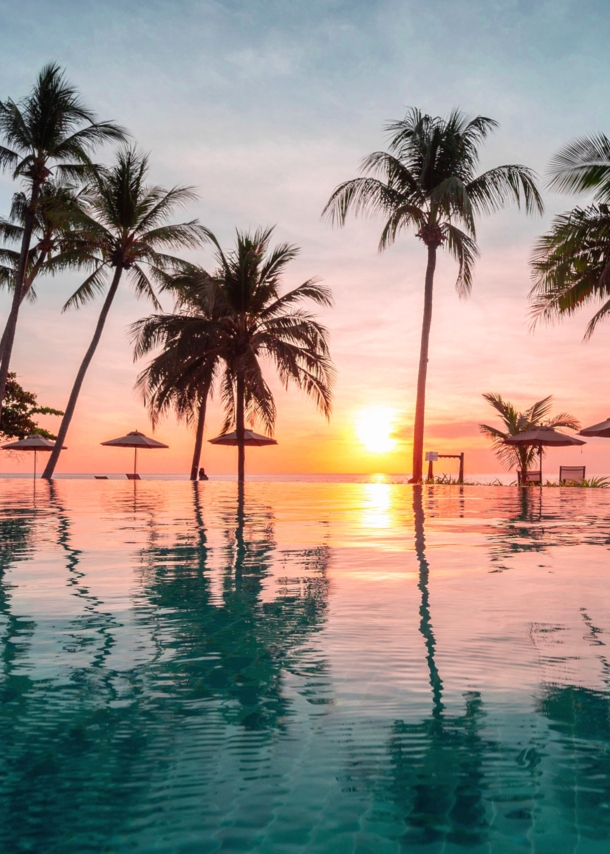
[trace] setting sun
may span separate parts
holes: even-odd
[[[380,454],[387,453],[393,450],[396,445],[396,439],[392,436],[396,418],[396,413],[388,407],[376,406],[365,409],[359,412],[356,419],[356,433],[359,440],[367,451]]]

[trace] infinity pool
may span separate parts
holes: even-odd
[[[56,481],[55,485],[7,480],[0,485],[0,851],[41,853],[140,852],[302,854],[484,854],[609,854],[610,844],[610,496],[604,490],[422,487],[386,484],[249,483],[241,502],[233,483]]]

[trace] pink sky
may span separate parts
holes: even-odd
[[[302,251],[287,279],[287,287],[315,274],[334,290],[336,305],[322,314],[331,331],[332,352],[338,369],[334,411],[329,425],[298,392],[278,390],[277,448],[251,451],[246,459],[249,472],[408,472],[421,317],[425,253],[420,242],[408,234],[381,256],[376,249],[381,221],[353,221],[341,231],[320,222],[321,210],[335,184],[356,174],[360,157],[384,144],[383,122],[401,116],[407,104],[441,115],[454,106],[496,118],[501,126],[483,153],[482,167],[521,161],[543,173],[553,152],[578,134],[609,130],[603,6],[592,3],[589,17],[578,16],[576,3],[542,4],[533,11],[502,3],[488,21],[485,3],[435,3],[313,5],[308,16],[291,4],[281,4],[273,21],[266,18],[263,5],[225,7],[207,3],[180,3],[181,18],[136,2],[129,13],[110,2],[98,4],[78,20],[70,16],[69,3],[52,13],[33,1],[18,11],[5,9],[0,42],[5,57],[0,97],[23,95],[42,63],[56,58],[102,117],[124,122],[151,156],[152,180],[167,185],[192,183],[201,197],[185,215],[197,216],[229,246],[234,229],[277,223],[276,238],[300,244]],[[443,258],[437,271],[428,389],[426,448],[442,452],[465,451],[467,473],[502,471],[475,425],[494,418],[480,394],[494,390],[523,408],[547,394],[554,394],[556,409],[570,411],[586,426],[610,416],[606,370],[610,325],[600,327],[591,343],[582,344],[582,335],[591,310],[559,326],[528,331],[529,256],[533,242],[556,214],[583,200],[546,193],[547,214],[535,220],[510,209],[480,223],[480,252],[472,298],[461,302],[454,292],[455,264]],[[99,443],[135,428],[152,432],[134,384],[139,367],[133,364],[125,329],[151,310],[125,289],[117,300],[83,390],[59,471],[129,471],[130,453],[101,447]],[[38,302],[23,308],[13,362],[21,382],[47,405],[62,407],[92,331],[99,303],[61,315],[61,306],[79,281],[75,276],[40,282]],[[193,435],[169,418],[155,432],[171,449],[141,457],[142,471],[175,472],[188,470]],[[380,406],[394,414],[393,430],[401,439],[389,454],[367,452],[357,435],[361,411]],[[546,465],[552,476],[561,464],[584,463],[589,473],[610,473],[610,441],[592,440],[583,449],[551,451]],[[206,445],[204,465],[212,472],[235,471],[235,451]],[[6,173],[0,180],[0,207],[6,212],[13,186]],[[206,436],[217,435],[222,417],[214,401]],[[443,13],[443,25],[433,37],[427,28],[434,7]],[[2,471],[29,470],[29,462],[2,458]],[[179,23],[185,39],[179,50],[172,40]],[[131,51],[126,51],[130,29],[140,34]],[[197,259],[210,266],[212,253],[202,249]],[[0,295],[0,317],[7,316],[8,299]],[[116,37],[115,24],[123,20],[127,29]]]

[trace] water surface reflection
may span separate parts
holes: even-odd
[[[242,493],[232,483],[62,482],[37,487],[16,481],[5,484],[0,515],[0,782],[0,847],[2,851],[121,852],[133,851],[380,852],[606,852],[610,843],[610,669],[605,647],[610,618],[607,579],[610,528],[607,497],[576,490],[479,489],[378,484],[248,484]]]

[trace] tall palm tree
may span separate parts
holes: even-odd
[[[593,203],[585,207],[578,207],[555,218],[549,231],[537,241],[532,261],[534,284],[530,295],[533,302],[533,322],[550,321],[572,315],[587,303],[602,303],[588,324],[584,338],[590,338],[596,327],[610,312],[610,140],[602,134],[579,139],[563,148],[552,160],[550,186],[555,189],[568,192],[594,191]]]
[[[78,267],[87,258],[80,258],[70,245],[70,233],[80,214],[78,191],[73,186],[50,180],[42,186],[34,221],[20,300],[21,304],[25,299],[36,300],[35,283],[40,274],[53,274],[68,267]],[[28,198],[25,193],[19,192],[14,195],[9,218],[0,218],[0,238],[5,243],[0,249],[0,287],[14,289],[20,255],[20,251],[10,247],[22,243],[28,206]],[[0,360],[7,340],[6,328],[0,342]]]
[[[333,192],[323,212],[333,223],[343,225],[350,210],[356,215],[380,213],[386,218],[379,244],[380,252],[390,246],[401,231],[412,230],[427,248],[423,317],[414,426],[412,480],[419,483],[422,479],[426,381],[433,298],[434,278],[438,249],[445,247],[458,263],[457,291],[460,296],[468,296],[471,289],[474,262],[478,254],[475,224],[478,216],[490,214],[514,200],[519,207],[523,201],[527,212],[542,211],[543,205],[532,170],[522,165],[503,165],[476,175],[480,148],[488,134],[498,126],[492,119],[480,116],[470,120],[458,110],[452,111],[448,118],[433,117],[411,108],[403,119],[386,125],[390,136],[389,151],[374,152],[363,159],[361,169],[368,175],[341,183]]]
[[[207,231],[207,237],[214,246],[218,268],[209,278],[209,289],[220,316],[216,319],[199,318],[200,335],[214,346],[201,357],[209,362],[217,356],[221,363],[220,390],[225,412],[224,432],[235,424],[238,449],[238,482],[243,483],[245,475],[245,418],[259,419],[270,436],[274,432],[276,410],[273,395],[263,376],[262,359],[268,359],[274,364],[284,388],[294,384],[312,398],[327,418],[331,410],[331,390],[334,372],[328,345],[328,332],[309,311],[301,307],[304,300],[311,300],[318,305],[329,306],[333,303],[330,291],[312,278],[282,295],[282,279],[286,266],[297,256],[298,248],[284,243],[271,250],[270,241],[273,229],[259,229],[253,234],[237,232],[236,248],[225,254],[213,232]]]
[[[194,266],[190,270],[171,278],[171,288],[178,294],[173,314],[154,314],[133,324],[134,358],[140,358],[161,346],[161,351],[138,377],[137,385],[143,391],[153,425],[172,408],[179,419],[196,426],[195,442],[190,475],[190,480],[197,480],[202,451],[207,403],[220,363],[220,353],[217,333],[210,339],[210,331],[222,319],[224,306],[216,289],[210,287],[210,277],[203,269]]]
[[[506,438],[543,426],[557,428],[561,427],[577,430],[581,427],[576,418],[568,413],[561,413],[551,417],[550,413],[553,397],[550,395],[538,401],[524,411],[519,411],[511,402],[504,400],[498,393],[486,393],[482,395],[501,418],[504,430],[485,424],[480,424],[479,429],[491,441],[494,452],[503,465],[510,471],[517,465],[524,474],[529,470],[539,449],[533,446],[514,446],[504,444]]]
[[[61,179],[81,179],[91,168],[90,153],[99,145],[108,141],[124,141],[127,133],[113,122],[97,122],[94,113],[83,105],[75,88],[68,83],[60,67],[52,62],[41,70],[30,94],[19,102],[9,99],[0,102],[0,139],[4,139],[5,145],[0,145],[0,169],[10,168],[14,178],[23,181],[27,189],[27,204],[11,309],[6,325],[4,348],[0,365],[0,415],[3,400],[26,274],[28,257],[42,187],[54,174]]]
[[[86,373],[99,343],[109,311],[124,273],[127,275],[138,296],[150,299],[155,307],[160,307],[155,294],[154,285],[166,285],[168,272],[180,270],[184,262],[173,256],[165,254],[163,250],[190,248],[199,245],[204,232],[196,220],[180,224],[167,224],[167,220],[175,208],[196,198],[191,188],[177,187],[167,191],[160,187],[147,185],[148,158],[133,148],[120,149],[113,167],[99,172],[82,198],[85,208],[76,234],[71,237],[74,254],[87,255],[93,270],[63,308],[84,305],[105,289],[108,272],[113,271],[109,287],[98,319],[93,337],[77,374],[58,434],[58,438],[43,474],[44,479],[52,477],[73,416],[78,398]]]

